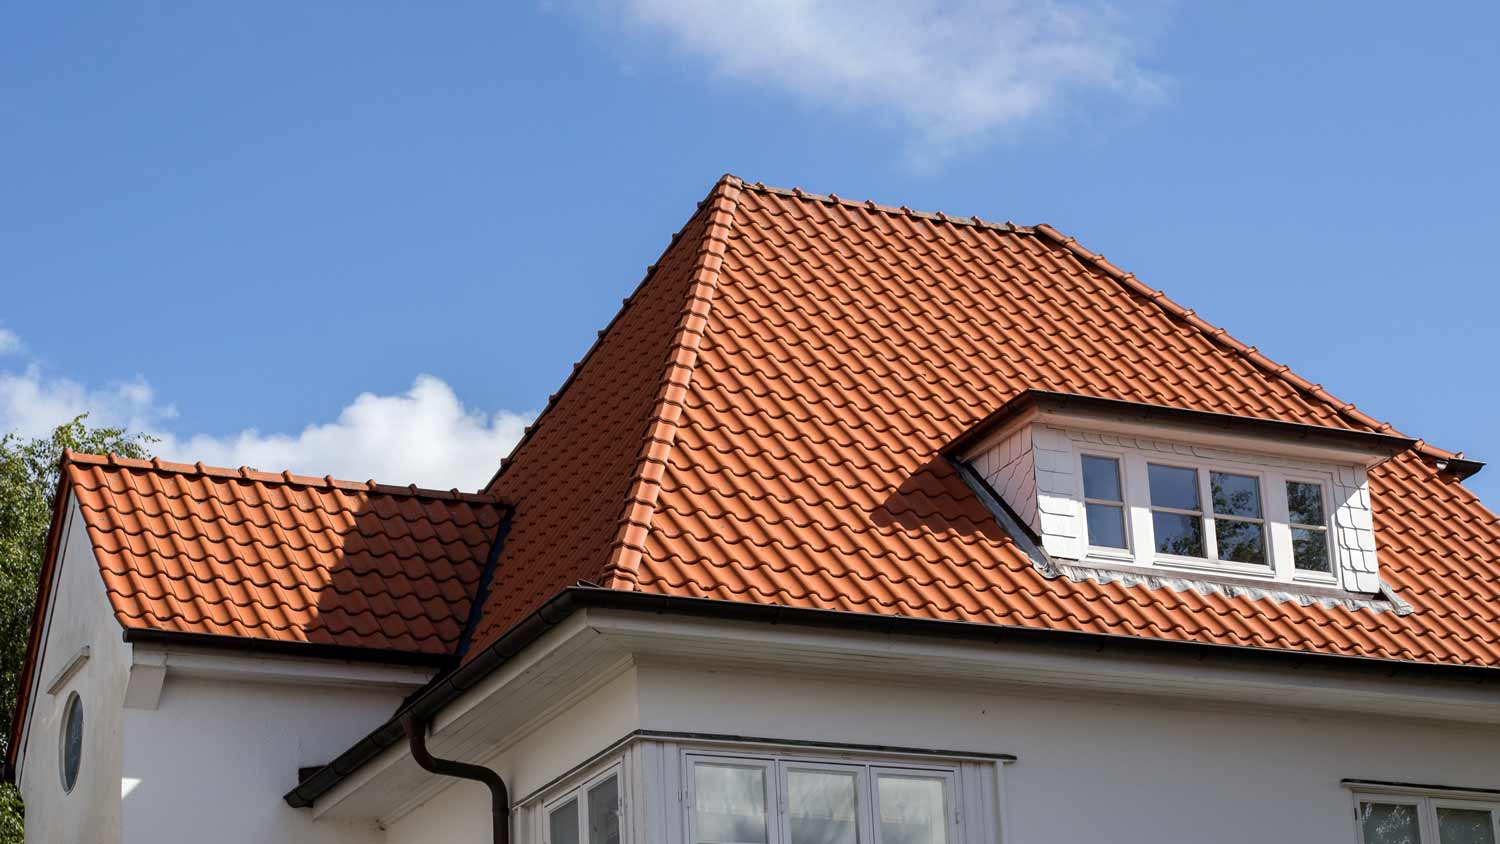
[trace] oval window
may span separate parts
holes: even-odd
[[[81,699],[75,691],[68,699],[64,716],[61,740],[61,770],[62,784],[65,792],[70,792],[76,784],[80,768],[83,745],[84,716]]]

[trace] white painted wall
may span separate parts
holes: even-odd
[[[762,675],[668,666],[643,666],[639,670],[643,727],[652,729],[1005,753],[1019,757],[1005,769],[1005,844],[1042,844],[1071,841],[1108,841],[1117,844],[1205,841],[1258,844],[1269,841],[1354,842],[1351,799],[1339,780],[1357,778],[1500,788],[1500,729],[1325,714],[1279,713],[1122,697],[1109,699],[1071,694],[837,681],[788,675]]]
[[[513,800],[519,800],[556,779],[638,728],[642,716],[637,707],[640,699],[635,670],[626,670],[563,710],[539,720],[516,735],[483,762],[505,778]],[[428,842],[486,842],[490,840],[489,793],[480,784],[457,781],[437,782],[443,790],[407,814],[387,821],[387,844],[424,844]],[[514,823],[518,833],[524,824],[524,814],[518,813]]]
[[[123,844],[198,844],[208,839],[220,844],[262,844],[266,842],[296,842],[300,844],[366,844],[382,840],[371,823],[313,822],[309,813],[287,807],[281,796],[296,784],[297,768],[326,763],[392,715],[405,690],[267,683],[195,677],[174,677],[169,669],[158,710],[125,710],[123,774],[131,788],[122,805]]]
[[[48,616],[24,742],[19,759],[18,781],[26,806],[26,840],[35,844],[75,844],[79,842],[113,842],[119,840],[122,702],[130,663],[129,646],[122,641],[121,630],[109,606],[90,543],[75,503],[69,503],[55,574],[53,599]],[[75,690],[84,702],[84,745],[78,781],[72,793],[63,792],[60,776],[60,738],[65,702]],[[91,652],[86,663],[53,694],[46,688],[70,660],[86,645]]]

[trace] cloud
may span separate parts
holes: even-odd
[[[726,78],[783,89],[816,106],[865,111],[894,118],[912,132],[915,139],[943,154],[1049,115],[1079,95],[1100,91],[1134,103],[1148,102],[1162,95],[1163,80],[1137,63],[1156,15],[1139,7],[1127,15],[1093,0],[951,0],[741,0],[732,4],[694,0],[627,0],[620,4],[575,3],[573,7],[606,12],[595,19],[622,20],[629,28],[665,35],[685,52],[708,60]]]
[[[22,349],[22,344],[19,336],[13,332],[6,329],[0,328],[0,356],[16,353]]]
[[[234,467],[245,465],[268,471],[288,469],[297,473],[362,480],[372,477],[383,482],[473,490],[484,484],[520,437],[531,415],[505,411],[487,413],[464,406],[448,383],[430,375],[419,375],[408,391],[397,395],[359,394],[330,422],[310,424],[295,434],[265,433],[250,428],[229,436],[183,435],[171,429],[177,408],[159,403],[150,385],[142,378],[94,390],[67,378],[49,377],[35,364],[21,372],[0,372],[0,432],[14,431],[28,437],[43,435],[59,424],[87,411],[92,424],[122,426],[159,437],[152,450],[164,459]]]

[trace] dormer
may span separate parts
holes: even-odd
[[[1228,415],[1062,393],[1027,390],[957,441],[952,452],[980,478],[1052,562],[1152,576],[1222,579],[1270,585],[1279,590],[1378,594],[1381,581],[1367,476],[1368,470],[1413,445],[1413,440],[1385,434]]]

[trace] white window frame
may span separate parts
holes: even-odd
[[[1077,482],[1073,485],[1085,561],[1106,565],[1128,563],[1143,567],[1174,570],[1192,574],[1221,574],[1251,579],[1339,588],[1342,580],[1342,556],[1335,519],[1334,467],[1311,463],[1295,467],[1264,464],[1248,454],[1243,461],[1230,456],[1207,458],[1175,451],[1105,446],[1090,442],[1076,444],[1073,464]],[[1218,560],[1216,518],[1213,511],[1212,476],[1214,472],[1255,478],[1260,490],[1262,517],[1265,528],[1267,559],[1266,565]],[[1204,558],[1157,552],[1152,511],[1177,512],[1174,508],[1152,507],[1149,480],[1149,465],[1191,469],[1197,473],[1204,552]],[[1087,537],[1087,499],[1083,487],[1083,457],[1118,459],[1124,502],[1128,550],[1093,545]],[[1287,480],[1315,484],[1321,491],[1330,573],[1295,569],[1286,486]]]
[[[618,811],[621,821],[621,838],[623,843],[626,836],[624,779],[621,766],[616,762],[559,792],[542,803],[536,839],[544,844],[554,844],[551,839],[551,817],[555,811],[564,807],[569,801],[576,800],[575,808],[579,824],[579,844],[603,844],[600,842],[590,842],[587,809],[587,800],[590,791],[611,777],[615,778]]]
[[[1136,553],[1135,534],[1130,504],[1129,481],[1127,474],[1130,470],[1123,450],[1092,446],[1078,450],[1077,461],[1079,499],[1082,509],[1082,533],[1090,557],[1101,558],[1124,562],[1134,561]],[[1117,466],[1122,499],[1118,504],[1122,512],[1126,547],[1122,549],[1110,546],[1100,546],[1093,544],[1088,535],[1087,505],[1091,503],[1111,505],[1116,503],[1088,497],[1084,488],[1084,459],[1089,457],[1114,460]]]
[[[759,768],[765,772],[768,844],[788,844],[790,840],[789,790],[788,773],[795,770],[824,771],[856,774],[856,816],[859,822],[859,844],[881,844],[878,817],[878,779],[882,774],[943,780],[948,844],[995,844],[966,836],[970,827],[978,837],[986,825],[973,818],[967,818],[960,773],[961,761],[931,764],[840,754],[832,757],[815,753],[785,752],[770,748],[763,751],[741,752],[684,748],[682,755],[684,844],[695,844],[699,841],[697,823],[696,765],[703,763],[734,767]]]
[[[1355,841],[1359,844],[1374,844],[1364,839],[1361,808],[1364,803],[1375,803],[1395,805],[1407,805],[1416,807],[1420,844],[1440,844],[1437,810],[1441,808],[1475,809],[1489,812],[1496,839],[1500,842],[1500,796],[1488,798],[1456,796],[1442,791],[1425,791],[1413,788],[1388,791],[1374,790],[1354,790],[1353,795],[1353,807],[1355,827]]]

